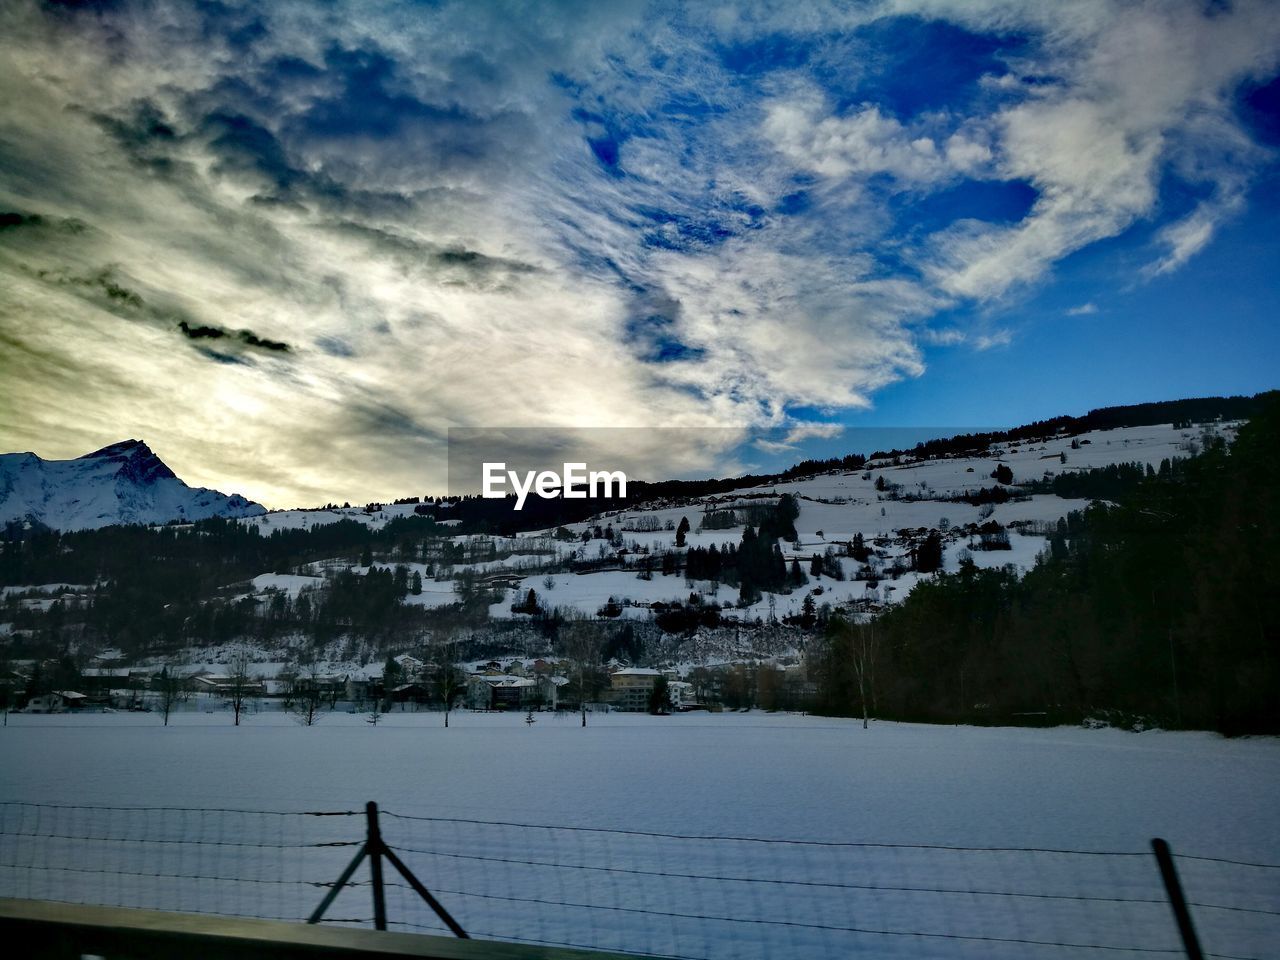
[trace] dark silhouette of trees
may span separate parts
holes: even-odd
[[[936,530],[931,530],[925,538],[915,549],[915,568],[922,573],[930,573],[941,569],[943,564],[943,545],[940,533]]]
[[[670,694],[669,685],[666,677],[661,675],[656,678],[654,686],[650,693],[648,703],[648,713],[656,715],[661,715],[669,713],[673,706]]]
[[[920,582],[904,600],[876,619],[878,650],[874,690],[883,717],[951,722],[1077,722],[1092,716],[1119,722],[1214,729],[1226,733],[1280,733],[1280,609],[1267,598],[1280,594],[1280,488],[1275,453],[1280,447],[1280,405],[1246,423],[1229,453],[1219,441],[1196,457],[1179,460],[1134,480],[1117,503],[1099,503],[1067,519],[1051,533],[1049,553],[1021,580],[1012,572],[963,564],[959,571]],[[837,630],[827,637],[819,697],[823,711],[848,714],[860,712],[860,694],[847,633]],[[1008,536],[995,525],[983,537]]]

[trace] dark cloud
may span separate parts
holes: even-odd
[[[29,231],[51,231],[62,234],[73,235],[84,233],[88,226],[81,220],[74,218],[51,218],[38,214],[28,214],[14,211],[0,212],[0,231],[15,231],[23,227]]]
[[[201,16],[204,40],[222,41],[233,51],[243,55],[259,41],[264,39],[270,34],[262,18],[243,7],[233,6],[218,0],[199,0],[194,6]]]
[[[70,107],[71,112],[87,112],[93,123],[109,137],[132,163],[156,176],[176,178],[182,175],[190,176],[193,172],[191,165],[182,161],[175,155],[183,140],[176,128],[174,120],[152,100],[142,97],[123,109],[113,113],[86,111],[76,104]]]
[[[208,145],[218,158],[213,169],[219,175],[258,178],[266,182],[272,192],[285,199],[289,198],[297,187],[311,179],[289,162],[283,146],[272,132],[244,115],[216,112],[204,118],[202,132],[209,137]]]
[[[483,110],[466,107],[467,84],[484,84],[484,76],[495,68],[474,53],[458,59],[458,71],[429,96],[416,89],[394,57],[372,45],[354,49],[334,45],[326,53],[321,78],[326,93],[312,98],[302,110],[285,110],[279,129],[282,138],[321,162],[321,170],[330,177],[351,187],[360,184],[414,190],[428,182],[438,184],[459,176],[469,179],[501,173],[517,163],[520,146],[537,139],[533,119],[518,110],[496,106]],[[296,82],[298,71],[293,65],[285,74],[260,77],[265,83]]]
[[[669,296],[658,294],[643,294],[633,301],[624,325],[626,339],[641,360],[653,363],[668,363],[697,360],[705,356],[706,350],[688,345],[680,337],[681,304]]]
[[[81,298],[108,308],[113,312],[131,319],[138,318],[145,306],[145,301],[138,292],[125,286],[118,280],[115,268],[108,266],[90,274],[78,274],[65,269],[55,269],[43,268],[32,271],[35,278],[49,285],[66,288]]]
[[[261,337],[246,329],[235,331],[229,331],[221,327],[208,325],[194,325],[184,320],[178,322],[178,328],[189,340],[201,340],[225,341],[242,344],[248,347],[278,353],[290,353],[291,347],[286,343]]]
[[[99,13],[120,8],[125,5],[124,0],[43,0],[42,5],[45,9],[54,12],[94,12]]]
[[[60,288],[123,319],[148,322],[178,330],[190,341],[213,341],[221,349],[213,350],[206,346],[200,348],[201,354],[223,362],[239,362],[241,352],[248,350],[262,351],[269,354],[284,354],[293,351],[288,343],[260,336],[249,329],[230,330],[186,316],[182,309],[172,305],[162,306],[150,303],[136,290],[124,284],[114,266],[107,266],[95,271],[83,274],[64,269],[44,268],[26,271],[34,278],[50,286]]]
[[[315,346],[330,356],[342,358],[350,358],[356,355],[354,348],[343,338],[331,336],[325,336],[315,339]]]
[[[520,276],[540,272],[536,265],[508,258],[492,256],[459,244],[445,245],[413,238],[387,230],[350,221],[341,221],[328,227],[334,234],[366,243],[371,253],[394,262],[406,273],[426,274],[441,282],[484,289],[508,286]]]

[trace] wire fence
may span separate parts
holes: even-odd
[[[665,833],[433,817],[381,811],[381,839],[473,938],[600,949],[690,960],[855,956],[930,958],[1022,958],[1187,956],[1152,851],[1104,851],[816,841]],[[300,921],[309,918],[366,841],[365,810],[296,812],[0,803],[0,896]],[[1280,865],[1180,854],[1175,861],[1205,956],[1233,960],[1280,960]],[[391,870],[382,881],[387,923],[394,930],[450,934],[444,923],[401,874]],[[337,892],[322,921],[357,926],[374,922],[368,867]]]

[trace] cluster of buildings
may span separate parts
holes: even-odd
[[[585,700],[588,709],[628,712],[708,710],[759,706],[768,709],[805,709],[815,690],[801,663],[730,663],[677,670],[630,666],[615,660],[601,667],[583,669],[573,661],[547,658],[504,658],[461,665],[446,677],[439,666],[404,653],[388,662],[382,674],[321,673],[314,670],[284,673],[274,678],[228,673],[204,671],[180,677],[181,699],[202,700],[279,702],[286,708],[299,697],[310,697],[334,709],[340,704],[359,709],[398,704],[404,709],[441,707],[446,697],[451,707],[485,711],[579,709]],[[0,679],[8,706],[39,714],[98,709],[146,709],[159,692],[165,675],[158,669],[112,666],[85,667],[74,680],[74,688],[50,684],[33,694],[28,676],[10,672]]]

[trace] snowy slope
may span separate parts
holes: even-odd
[[[1233,440],[1238,423],[1216,423],[1184,427],[1168,424],[1057,434],[1042,440],[995,444],[966,456],[918,460],[908,453],[894,460],[870,461],[862,470],[833,472],[672,503],[638,505],[565,525],[576,538],[557,541],[549,529],[504,537],[465,534],[448,538],[455,547],[491,546],[492,560],[404,564],[423,579],[423,592],[405,597],[409,605],[435,607],[459,601],[454,580],[466,572],[504,587],[489,613],[496,620],[523,619],[510,606],[533,589],[543,609],[575,610],[592,617],[611,597],[622,605],[624,618],[647,618],[653,602],[684,602],[692,591],[723,605],[736,606],[736,591],[728,586],[687,582],[682,574],[639,579],[638,561],[675,549],[676,527],[683,517],[689,519],[688,547],[726,546],[740,542],[743,526],[720,530],[699,530],[703,512],[770,502],[784,492],[798,500],[797,542],[779,544],[788,563],[796,558],[807,572],[809,558],[834,547],[847,580],[811,576],[808,586],[725,614],[747,620],[796,614],[810,592],[818,603],[883,605],[901,601],[925,575],[894,569],[908,560],[912,542],[930,528],[943,530],[945,571],[957,570],[962,553],[979,567],[1012,567],[1021,573],[1031,568],[1047,544],[1046,533],[1059,519],[1088,506],[1089,500],[1026,493],[1021,484],[1125,462],[1158,467],[1162,460],[1189,457],[1212,435]],[[270,512],[245,520],[266,534],[276,530],[307,529],[351,519],[376,530],[397,518],[413,515],[417,504],[386,504],[371,511],[352,506]],[[1009,502],[979,507],[955,498],[997,484],[991,475],[999,463],[1013,471]],[[1011,535],[1009,550],[976,551],[971,526],[989,520],[1006,527]],[[844,554],[857,533],[878,550],[868,569],[880,581],[878,587],[854,578],[862,565]],[[579,538],[596,526],[610,526],[621,535],[625,557],[604,540]],[[297,572],[320,575],[352,565],[347,561],[328,561]],[[600,561],[607,569],[569,573],[567,566],[579,560]],[[279,589],[296,590],[299,584],[279,582]],[[376,566],[388,566],[388,558],[379,557]],[[261,590],[270,575],[254,583]]]
[[[126,523],[159,524],[174,520],[197,520],[215,516],[244,517],[265,513],[263,507],[238,495],[228,495],[206,488],[191,488],[179,478],[140,440],[127,440],[72,460],[45,460],[32,453],[0,454],[0,522],[31,520],[59,530],[82,530]]]
[[[646,549],[652,553],[674,549],[674,526],[685,516],[693,527],[686,540],[690,547],[724,546],[741,540],[742,528],[700,531],[697,526],[704,510],[746,506],[764,494],[790,493],[798,498],[800,514],[795,523],[801,548],[782,543],[785,559],[798,558],[806,568],[808,558],[834,545],[838,551],[858,532],[870,541],[893,537],[901,529],[951,528],[945,544],[945,570],[956,571],[967,538],[960,532],[964,525],[990,519],[1014,530],[1009,551],[973,552],[971,559],[980,567],[1012,565],[1022,573],[1034,565],[1047,540],[1038,533],[1070,512],[1084,509],[1090,501],[1039,494],[1023,498],[1018,484],[1125,462],[1158,467],[1162,460],[1188,457],[1204,442],[1206,432],[1232,440],[1239,424],[1220,423],[1181,428],[1168,424],[1063,434],[1035,442],[995,444],[978,455],[931,459],[869,462],[861,471],[842,471],[699,498],[678,506],[620,511],[568,526],[576,535],[596,524],[610,523],[622,532],[629,549]],[[725,602],[736,598],[727,586],[711,593],[707,585],[688,585],[682,576],[654,576],[653,581],[639,581],[631,571],[604,571],[580,574],[556,574],[552,591],[544,594],[541,575],[520,580],[511,596],[535,589],[546,604],[593,614],[609,597],[638,604],[687,598],[691,588]],[[773,598],[778,617],[797,613],[806,593],[821,585],[820,602],[837,604],[866,599],[887,603],[903,600],[922,575],[909,572],[869,593],[865,581],[814,579],[806,589]],[[991,473],[1001,463],[1013,471],[1014,484],[1007,488],[1016,499],[984,509],[948,498],[995,486]],[[625,532],[644,516],[672,528],[640,533]],[[769,597],[737,614],[749,618],[768,616]],[[578,548],[593,557],[602,541],[594,540],[588,544],[568,543],[562,549]],[[494,618],[510,617],[510,597],[490,608]],[[907,554],[908,544],[893,542],[885,548],[890,556]],[[841,565],[850,578],[859,565],[845,557]],[[625,608],[623,616],[646,616],[644,606]],[[883,493],[875,488],[879,477],[892,489]]]

